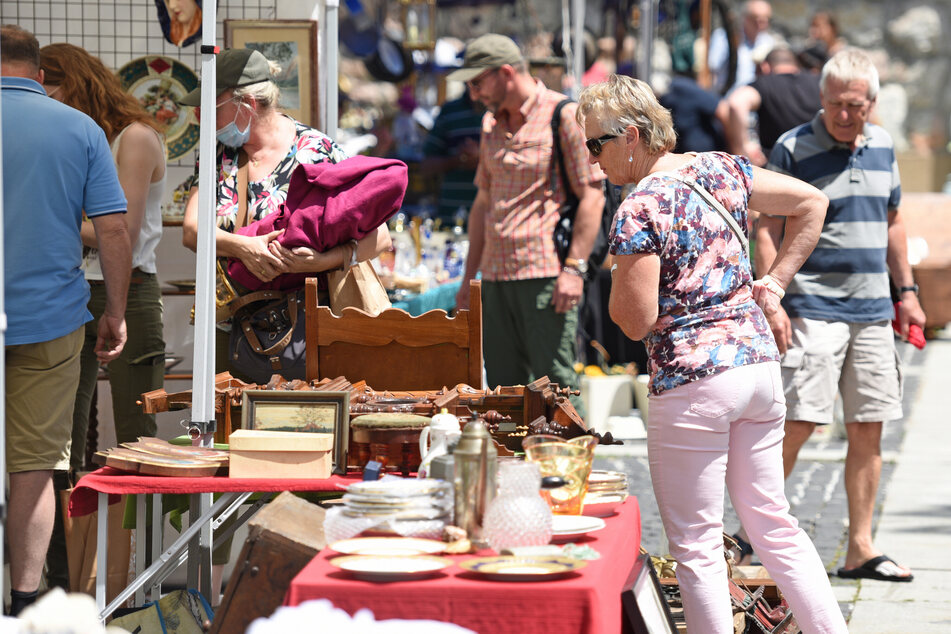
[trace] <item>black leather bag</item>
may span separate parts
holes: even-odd
[[[305,378],[306,367],[305,348],[304,290],[286,293],[277,291],[257,291],[238,298],[233,306],[232,327],[229,343],[229,359],[234,369],[256,383],[266,384],[275,373],[289,380]]]
[[[579,201],[568,180],[561,147],[560,128],[561,110],[572,100],[566,99],[557,104],[554,110],[551,122],[553,140],[552,163],[559,175],[561,186],[566,196],[566,201],[560,209],[560,218],[554,229],[553,238],[557,255],[563,265],[567,257],[572,238],[574,220],[578,209]],[[604,262],[608,253],[610,232],[614,214],[620,201],[615,187],[605,180],[605,204],[602,214],[598,233],[587,261],[589,269],[585,279],[591,279]]]

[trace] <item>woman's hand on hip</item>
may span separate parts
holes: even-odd
[[[792,336],[791,321],[784,309],[779,305],[777,300],[775,307],[771,306],[763,309],[768,323],[774,335],[775,341],[780,354],[785,354],[792,342]]]

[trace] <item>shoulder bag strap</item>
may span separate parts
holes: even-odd
[[[745,234],[734,217],[707,189],[700,185],[694,180],[690,178],[685,178],[673,172],[669,172],[666,174],[688,185],[711,207],[718,212],[735,235],[741,244],[745,253],[749,258],[749,241]]]
[[[235,223],[235,229],[249,225],[248,204],[248,158],[247,154],[243,149],[239,149],[238,162],[237,183],[236,185],[238,197],[238,210]]]
[[[567,104],[572,103],[572,99],[564,99],[555,106],[552,117],[551,124],[553,140],[552,147],[552,164],[559,175],[561,183],[565,193],[567,205],[563,206],[563,216],[568,216],[573,220],[577,207],[577,197],[571,187],[567,176],[563,153],[561,149],[560,130],[560,123],[562,110]],[[552,179],[552,185],[554,185],[554,179]]]

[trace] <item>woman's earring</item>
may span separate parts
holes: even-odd
[[[629,157],[628,162],[631,163],[633,162],[633,155],[632,153]]]

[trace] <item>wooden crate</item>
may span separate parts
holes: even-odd
[[[283,492],[248,522],[249,533],[212,624],[211,634],[225,634],[244,631],[255,618],[270,616],[282,604],[290,582],[326,544],[323,531],[324,509],[299,498],[291,493]]]

